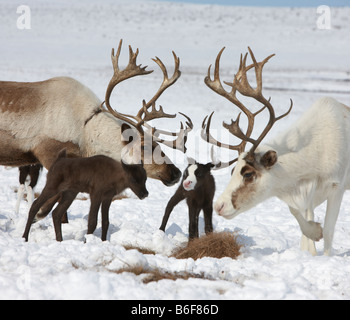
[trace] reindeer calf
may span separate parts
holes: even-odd
[[[46,201],[60,193],[61,193],[61,201],[52,213],[53,220],[57,241],[62,241],[61,220],[63,215],[69,207],[79,192],[85,192],[90,194],[91,204],[89,213],[87,234],[92,234],[96,228],[99,208],[102,202],[102,233],[101,240],[105,241],[109,224],[109,220],[108,216],[112,198],[127,188],[130,188],[141,200],[148,196],[148,192],[145,185],[147,177],[144,169],[142,165],[129,165],[116,161],[111,158],[101,155],[85,158],[66,158],[66,151],[64,150],[59,153],[58,157],[51,167],[47,175],[47,179],[46,184],[41,194],[33,203],[30,209],[26,227],[23,236],[28,242],[29,231],[32,223],[44,218],[48,213],[42,214],[38,213],[40,208],[44,205]]]
[[[203,210],[205,223],[205,231],[207,234],[213,231],[212,221],[213,199],[215,191],[215,182],[213,177],[210,172],[210,171],[215,165],[211,163],[203,164],[195,163],[188,166],[184,172],[182,182],[177,190],[168,203],[164,214],[160,230],[165,231],[166,224],[173,209],[178,203],[186,198],[189,211],[189,240],[198,237],[198,218],[201,210]]]

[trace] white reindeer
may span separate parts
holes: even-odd
[[[169,118],[176,116],[164,113],[162,108],[155,110],[155,104],[160,95],[180,77],[179,60],[174,53],[175,65],[174,74],[169,78],[165,67],[159,58],[154,59],[163,72],[164,78],[159,90],[149,102],[145,102],[136,116],[120,114],[111,108],[109,101],[113,88],[119,83],[131,77],[152,73],[136,63],[138,50],[134,53],[129,45],[129,62],[125,69],[120,70],[118,64],[122,41],[120,41],[117,53],[112,50],[112,59],[114,74],[108,86],[105,97],[107,109],[102,108],[101,102],[91,90],[72,78],[60,77],[38,82],[25,83],[21,82],[0,81],[0,165],[19,166],[34,164],[39,162],[48,170],[60,151],[65,148],[69,157],[86,157],[101,154],[111,157],[120,162],[123,148],[131,141],[123,139],[123,131],[129,128],[134,133],[141,133],[142,149],[152,153],[151,161],[144,162],[144,167],[149,177],[160,180],[166,185],[173,185],[181,178],[181,171],[160,151],[159,142],[174,148],[185,151],[184,144],[187,132],[192,129],[192,122],[186,122],[190,126],[182,129],[177,133],[164,133],[176,137],[176,141],[164,141],[154,134],[154,130],[144,132],[143,126],[153,129],[146,122],[150,120],[163,117]],[[155,149],[163,161],[156,160],[153,153]],[[145,139],[146,136],[153,136],[153,139]],[[146,140],[151,142],[146,147]],[[131,127],[124,123],[131,123]]]
[[[317,254],[314,241],[324,238],[324,255],[331,255],[333,235],[344,192],[350,187],[350,108],[331,98],[323,98],[318,100],[291,128],[268,143],[258,146],[276,121],[287,115],[291,109],[285,114],[276,118],[270,100],[265,99],[262,94],[262,69],[264,65],[272,56],[258,63],[248,47],[253,63],[247,67],[246,63],[247,53],[241,62],[239,70],[232,83],[225,83],[233,87],[230,93],[224,90],[219,80],[219,62],[222,51],[217,56],[214,80],[210,80],[210,70],[205,81],[208,86],[218,93],[226,97],[235,104],[247,115],[249,122],[247,133],[243,133],[239,126],[239,117],[229,125],[223,124],[231,133],[243,141],[237,146],[218,144],[239,152],[239,156],[235,167],[230,181],[227,187],[217,200],[214,207],[218,214],[224,218],[231,219],[271,197],[276,196],[287,204],[291,212],[298,222],[302,232],[301,249],[310,251],[313,255]],[[259,111],[253,115],[237,98],[236,91],[246,96],[252,97],[264,105],[270,113],[269,123],[256,141],[250,137],[254,123],[254,118]],[[314,209],[327,200],[327,208],[323,230],[319,223],[314,222]],[[258,88],[253,89],[248,82],[246,72],[254,66]],[[203,134],[210,143],[218,142],[209,134],[211,115],[207,124],[203,120]],[[243,151],[247,142],[252,143],[252,148],[247,152]]]

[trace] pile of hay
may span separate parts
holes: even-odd
[[[206,257],[221,258],[228,257],[235,259],[239,256],[242,245],[237,242],[237,235],[229,232],[215,232],[201,237],[188,242],[187,246],[179,248],[170,256],[180,259],[194,258],[194,260]],[[186,280],[190,278],[212,280],[216,280],[209,275],[205,275],[204,273],[197,274],[185,271],[177,272],[172,272],[161,269],[157,267],[142,266],[138,265],[134,266],[131,265],[117,270],[106,269],[106,271],[121,274],[125,272],[134,274],[141,277],[141,281],[146,284],[152,282],[156,282],[162,280],[174,280],[181,279]],[[144,254],[157,254],[153,251],[148,249],[130,245],[124,246],[127,250],[135,249]],[[82,267],[72,262],[73,267],[77,269]],[[100,268],[104,268],[103,264]]]
[[[225,257],[229,257],[235,259],[240,255],[240,248],[243,246],[237,242],[237,235],[233,234],[229,232],[214,232],[210,234],[200,237],[189,242],[187,246],[178,249],[173,252],[172,256],[178,259],[182,259],[193,258],[194,260],[205,257],[221,258]]]

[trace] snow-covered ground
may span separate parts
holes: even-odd
[[[205,115],[216,109],[212,127],[220,130],[223,119],[228,121],[238,113],[232,105],[206,87],[203,81],[209,65],[214,63],[216,55],[222,47],[227,46],[222,58],[222,79],[230,81],[238,67],[239,55],[250,46],[259,60],[272,53],[277,53],[264,68],[265,95],[271,97],[278,114],[288,107],[290,97],[295,102],[291,115],[279,122],[270,133],[270,137],[280,132],[297,119],[316,99],[327,94],[350,106],[350,8],[331,8],[331,30],[317,29],[318,14],[316,8],[257,8],[162,3],[149,1],[125,0],[86,1],[78,4],[71,1],[26,1],[31,10],[31,30],[21,30],[16,27],[18,1],[2,0],[0,24],[0,80],[35,81],[61,75],[74,77],[89,87],[103,100],[106,86],[112,73],[110,50],[118,44],[120,37],[125,41],[120,63],[127,63],[127,44],[140,48],[138,62],[156,70],[153,74],[127,81],[119,86],[112,99],[121,111],[137,110],[143,98],[149,99],[157,89],[162,76],[157,67],[150,59],[157,55],[171,70],[173,66],[172,49],[181,59],[182,76],[176,84],[165,92],[159,101],[168,112],[184,112],[191,117],[195,125],[188,142],[188,154],[202,162],[210,160],[208,147],[199,138],[200,125]],[[70,223],[63,226],[63,243],[56,243],[51,219],[47,218],[32,227],[29,243],[25,243],[22,238],[28,208],[23,201],[19,215],[14,214],[16,195],[13,190],[18,184],[18,170],[0,167],[0,299],[350,299],[350,194],[346,192],[338,221],[333,245],[334,257],[322,257],[323,241],[317,243],[318,257],[299,250],[300,229],[284,203],[274,197],[232,220],[226,220],[214,214],[213,223],[217,231],[237,231],[244,246],[242,254],[237,260],[205,258],[195,261],[191,259],[179,260],[167,257],[173,248],[186,243],[188,234],[187,208],[184,202],[176,207],[169,221],[165,235],[158,231],[167,202],[177,187],[165,187],[158,181],[148,179],[149,198],[141,201],[129,192],[130,197],[113,203],[110,210],[110,225],[107,242],[100,242],[100,225],[94,235],[85,238],[89,201],[75,200],[69,211]],[[142,277],[127,273],[117,274],[113,271],[129,265],[160,268],[166,271],[177,272],[186,271],[204,275],[213,280],[195,279],[142,283]],[[229,169],[215,172],[217,188],[215,198],[223,191],[230,178]],[[182,153],[165,150],[182,171],[186,166],[186,158]],[[124,244],[138,245],[157,251],[157,255],[145,255],[135,250],[124,250]],[[323,223],[325,204],[316,209],[316,221]],[[45,184],[45,170],[36,189],[40,191]],[[263,120],[257,124],[257,132],[265,125]],[[221,157],[227,160],[228,154],[222,152]],[[159,127],[167,125],[164,121],[159,121]]]

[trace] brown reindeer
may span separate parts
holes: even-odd
[[[121,40],[116,55],[113,50],[111,55],[114,72],[106,91],[105,102],[107,109],[103,108],[103,104],[92,91],[79,82],[71,78],[60,77],[38,82],[20,82],[0,81],[0,165],[19,166],[41,163],[46,169],[50,168],[60,150],[66,148],[68,157],[87,157],[99,154],[106,155],[120,162],[122,150],[128,142],[122,137],[122,124],[126,122],[132,126],[133,133],[141,136],[141,145],[151,152],[151,156],[145,162],[141,154],[148,177],[160,180],[167,186],[173,185],[180,180],[181,172],[163,153],[157,152],[161,143],[184,152],[187,132],[192,129],[192,124],[189,120],[187,129],[182,127],[178,133],[173,133],[156,130],[150,126],[147,122],[153,119],[175,117],[175,115],[166,114],[161,107],[157,111],[155,107],[157,100],[165,90],[175,83],[180,76],[179,65],[180,61],[174,52],[175,67],[173,75],[169,77],[165,66],[159,58],[154,59],[163,72],[164,79],[158,91],[148,102],[144,102],[136,115],[126,115],[116,111],[111,106],[109,100],[114,87],[121,82],[135,76],[147,75],[152,72],[136,64],[138,49],[135,53],[129,45],[129,61],[125,69],[120,69],[118,63],[122,45]],[[166,141],[160,138],[159,134],[175,136],[175,140]],[[163,161],[159,161],[153,153],[157,147],[156,155],[160,154]],[[145,133],[143,126],[149,129]]]
[[[46,184],[41,194],[33,203],[30,209],[26,227],[23,236],[27,242],[30,229],[32,223],[44,218],[48,213],[38,213],[39,209],[51,198],[61,194],[61,199],[59,204],[54,210],[52,215],[57,241],[62,241],[61,221],[63,215],[69,207],[79,192],[90,193],[91,204],[89,213],[87,234],[91,234],[96,230],[98,212],[102,203],[102,234],[101,239],[105,242],[109,224],[109,210],[113,197],[129,187],[141,200],[148,196],[148,192],[145,185],[147,177],[142,164],[138,164],[128,165],[103,155],[99,155],[87,158],[66,158],[66,150],[62,150],[59,154],[56,161],[52,165],[47,175],[47,179]]]

